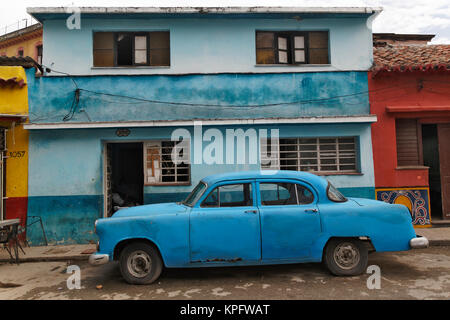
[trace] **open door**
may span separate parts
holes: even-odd
[[[104,190],[105,212],[104,217],[109,217],[122,208],[135,206],[143,204],[144,200],[143,187],[144,189],[143,164],[143,144],[140,142],[116,142],[111,143],[106,143],[104,151]]]
[[[439,151],[440,173],[441,182],[442,202],[442,211],[443,219],[450,219],[450,122],[445,124],[438,124],[438,131]]]

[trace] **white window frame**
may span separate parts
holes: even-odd
[[[186,140],[184,146],[177,141],[167,140],[149,140],[143,141],[144,171],[144,185],[148,186],[167,185],[190,185],[191,183],[190,149],[190,141]],[[171,142],[175,143],[176,152],[178,152],[184,147],[188,148],[187,153],[182,158],[188,161],[181,161],[178,163],[163,159],[163,156],[169,156],[172,154],[162,154],[162,149],[167,147],[162,147],[162,142]],[[170,174],[164,173],[164,163],[171,163],[173,164],[174,174]],[[168,176],[174,176],[174,181],[162,181],[164,177]],[[153,160],[148,159],[149,152],[152,148],[155,152],[153,154]],[[179,173],[178,169],[187,170],[187,173]],[[178,180],[181,176],[189,178],[186,180]],[[151,167],[148,167],[150,163]]]

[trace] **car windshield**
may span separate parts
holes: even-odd
[[[182,203],[183,204],[189,206],[193,206],[200,197],[205,189],[206,189],[206,187],[205,183],[201,182],[192,190],[192,191]]]
[[[329,182],[328,181],[327,194],[328,198],[333,201],[338,202],[343,202],[347,201],[347,198],[341,193]]]

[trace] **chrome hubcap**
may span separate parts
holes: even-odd
[[[152,264],[150,256],[144,251],[139,250],[134,252],[128,257],[127,262],[127,267],[129,271],[133,276],[138,278],[142,278],[148,275],[151,269]]]
[[[360,260],[360,256],[358,248],[352,243],[348,242],[343,242],[336,247],[334,251],[334,259],[336,263],[340,268],[348,270],[353,268],[358,265]]]

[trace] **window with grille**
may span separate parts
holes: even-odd
[[[148,141],[144,143],[144,177],[146,185],[162,185],[166,184],[171,185],[190,185],[190,165],[189,161],[190,157],[190,149],[189,142],[181,143],[178,141]]]
[[[355,137],[325,137],[315,138],[280,138],[275,145],[271,139],[261,139],[261,169],[268,169],[291,170],[300,171],[309,171],[321,173],[356,173],[358,169],[357,162],[357,145]]]

